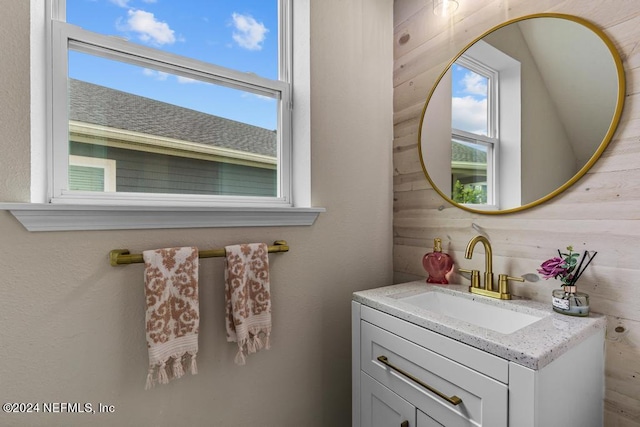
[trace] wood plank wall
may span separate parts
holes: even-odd
[[[453,18],[445,19],[433,16],[431,0],[395,0],[394,69],[394,257],[395,282],[400,282],[426,276],[420,262],[423,254],[429,250],[435,237],[443,238],[443,248],[462,266],[483,270],[483,250],[479,246],[473,260],[464,260],[463,251],[470,238],[482,231],[490,238],[494,252],[494,272],[521,275],[534,273],[541,262],[555,254],[556,250],[571,244],[578,250],[598,250],[597,258],[580,280],[579,287],[591,295],[591,310],[607,315],[605,425],[617,427],[640,426],[640,96],[638,92],[640,73],[640,1],[634,0],[459,0],[460,6]],[[610,145],[593,168],[570,189],[543,205],[523,212],[505,215],[476,215],[449,205],[431,188],[421,169],[417,149],[418,126],[424,102],[436,79],[453,56],[477,36],[505,20],[539,12],[554,12],[576,15],[595,23],[613,40],[623,59],[627,83],[625,106],[620,124]],[[549,303],[551,289],[558,287],[555,281],[536,280],[512,286],[515,294]]]

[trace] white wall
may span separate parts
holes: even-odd
[[[223,426],[350,426],[350,300],[352,291],[391,284],[392,273],[391,221],[392,61],[392,0],[312,1],[311,37],[313,205],[327,208],[312,227],[28,233],[9,213],[0,210],[0,402],[73,402],[114,405],[116,413],[95,415],[31,414],[0,414],[0,426],[42,425]],[[245,367],[234,366],[235,345],[225,342],[222,259],[209,259],[201,261],[201,323],[198,374],[144,392],[147,362],[144,328],[143,265],[110,267],[107,255],[112,248],[127,248],[137,253],[150,248],[189,245],[212,249],[236,242],[271,241],[285,238],[291,246],[290,253],[270,255],[274,326],[271,350],[250,357]],[[29,1],[5,1],[0,19],[0,145],[0,202],[29,201]]]
[[[423,162],[429,173],[429,177],[435,186],[444,194],[450,198],[452,197],[451,166],[451,161],[438,161],[452,159],[452,145],[451,141],[452,129],[452,95],[452,73],[449,69],[442,77],[431,95],[429,102],[443,107],[439,108],[430,108],[425,110],[422,124],[420,140],[429,142],[421,145]]]
[[[523,121],[521,129],[522,135],[520,168],[521,172],[521,202],[515,206],[531,203],[556,190],[560,183],[567,182],[578,170],[576,158],[556,107],[549,94],[548,89],[528,48],[519,26],[510,26],[488,36],[489,43],[520,62],[522,67],[522,101],[521,105]]]

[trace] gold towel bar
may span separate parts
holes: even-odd
[[[117,249],[110,251],[110,264],[113,266],[135,263],[142,263],[144,262],[142,254],[130,254],[129,249]],[[222,249],[200,250],[198,254],[199,258],[226,257],[226,252],[223,247]],[[289,247],[286,241],[282,240],[274,241],[274,245],[268,247],[268,252],[272,253],[289,252]]]

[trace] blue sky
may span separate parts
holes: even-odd
[[[487,135],[487,79],[480,75],[464,67],[454,63],[452,67],[452,127],[481,135]]]
[[[136,43],[273,79],[277,79],[277,0],[67,0],[67,22],[98,33],[124,38]],[[101,85],[266,128],[275,130],[277,117],[276,101],[244,92],[182,78],[177,76],[75,52],[70,52],[69,77]]]

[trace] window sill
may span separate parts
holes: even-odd
[[[0,203],[0,210],[7,210],[29,231],[58,231],[146,229],[232,227],[308,226],[312,225],[320,213],[325,212],[325,208],[267,207],[236,208],[232,207],[196,207],[174,206],[111,206],[20,203]]]

